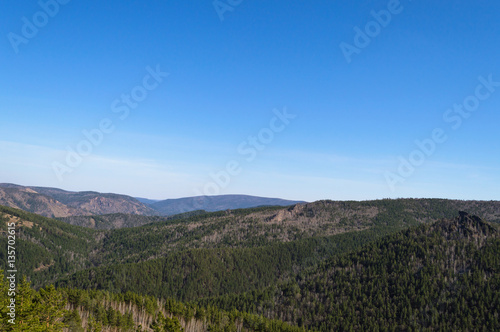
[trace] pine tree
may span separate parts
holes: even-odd
[[[90,315],[86,332],[101,332],[102,330],[102,325],[100,322],[96,322],[96,321],[93,315]]]
[[[2,315],[0,318],[0,323],[1,331],[10,332],[26,331],[35,332],[53,332],[62,331],[66,326],[62,321],[66,311],[64,308],[66,302],[61,293],[57,292],[52,285],[40,290],[39,292],[34,291],[25,276],[16,287],[15,297],[8,296],[8,287],[2,276],[0,283],[0,300]],[[15,319],[13,324],[8,321],[11,317],[7,316],[7,304],[13,298],[15,299]],[[0,270],[0,275],[4,272]]]

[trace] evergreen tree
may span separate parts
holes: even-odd
[[[46,287],[37,292],[32,289],[29,282],[24,277],[16,287],[15,296],[9,296],[8,287],[3,277],[2,277],[0,283],[0,304],[2,304],[2,315],[0,318],[0,326],[2,331],[11,332],[25,331],[36,332],[53,332],[62,331],[65,326],[63,319],[66,312],[64,309],[66,302],[62,294],[55,289],[53,285]],[[14,297],[15,301],[15,312],[14,325],[9,321],[10,317],[5,309]],[[0,270],[0,274],[3,276],[3,271]]]

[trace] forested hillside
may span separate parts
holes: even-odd
[[[306,332],[307,330],[276,320],[268,319],[262,316],[234,310],[227,312],[211,306],[205,308],[190,304],[185,304],[171,299],[159,300],[153,297],[141,296],[130,292],[118,294],[105,291],[87,291],[75,289],[55,289],[53,285],[35,291],[25,279],[21,280],[16,290],[16,302],[15,311],[9,311],[8,305],[11,299],[8,284],[3,277],[3,271],[0,269],[0,331],[48,331],[94,332],[107,331],[158,331],[181,332],[224,331],[230,332],[243,331],[298,332]],[[16,315],[11,317],[8,312]]]
[[[492,331],[500,329],[500,240],[498,227],[483,221],[477,217],[462,213],[460,217],[412,228],[389,236],[369,244],[361,250],[330,259],[316,267],[300,274],[295,279],[263,291],[243,294],[238,296],[228,296],[198,301],[200,305],[214,305],[227,310],[236,309],[259,313],[320,331],[349,330],[398,330],[402,331],[439,330],[483,330]]]
[[[81,270],[104,265],[142,262],[153,259],[162,259],[171,253],[191,249],[234,248],[251,248],[315,238],[323,238],[345,233],[366,230],[374,230],[376,234],[399,230],[411,226],[435,221],[443,217],[450,218],[457,214],[459,201],[437,200],[378,200],[380,201],[349,202],[322,201],[284,208],[280,207],[267,207],[205,213],[199,212],[167,218],[145,219],[155,222],[139,227],[105,230],[95,230],[69,225],[63,222],[43,217],[15,209],[0,206],[0,216],[6,221],[12,218],[16,221],[21,255],[25,255],[22,260],[24,274],[28,276],[36,287]],[[499,221],[499,202],[486,202],[466,201],[462,203],[474,213],[494,221]],[[5,260],[4,254],[0,252],[0,260]],[[117,215],[126,221],[127,215]],[[102,222],[111,222],[109,218]]]
[[[182,302],[186,308],[196,307],[218,311],[226,331],[241,330],[244,326],[250,331],[263,329],[260,324],[275,319],[281,330],[291,329],[295,326],[321,331],[358,329],[367,330],[395,327],[400,330],[419,330],[437,326],[445,328],[461,326],[499,328],[494,321],[498,318],[500,280],[498,223],[488,223],[464,213],[452,220],[440,218],[459,214],[454,205],[459,201],[433,200],[382,200],[362,202],[343,202],[323,201],[286,207],[266,207],[215,212],[198,212],[167,218],[158,218],[140,227],[100,230],[77,226],[8,207],[0,207],[0,231],[5,234],[7,223],[15,222],[18,277],[27,276],[37,290],[54,283],[60,289],[100,290],[121,295],[131,293]],[[74,311],[91,325],[107,319],[124,330],[138,327],[137,318],[122,310],[120,320],[107,301],[101,309],[81,309],[81,303],[72,308],[76,326],[80,324]],[[463,202],[473,211],[498,221],[498,202]],[[199,326],[192,331],[205,331],[209,325],[199,320],[193,323],[179,318],[181,326]],[[0,250],[0,259],[5,267],[6,254]],[[0,245],[6,247],[6,236],[1,236]],[[168,324],[166,319],[155,316],[163,324]],[[102,315],[102,310],[110,311],[106,319]],[[68,306],[75,300],[68,296]],[[248,319],[258,325],[248,325]],[[285,328],[281,321],[290,323]],[[102,222],[112,222],[113,217]]]
[[[124,292],[128,291],[165,298],[170,297],[182,301],[192,301],[200,298],[228,294],[236,294],[251,290],[257,290],[287,279],[307,267],[312,266],[327,258],[353,250],[393,230],[388,228],[347,233],[326,237],[316,237],[285,243],[278,243],[260,247],[244,248],[195,249],[169,253],[166,257],[137,263],[107,265],[78,272],[57,282],[57,286],[62,287],[109,290],[115,292]]]
[[[190,217],[205,214],[207,212],[202,210],[193,211],[169,216],[148,216],[119,213],[101,215],[81,216],[73,216],[57,218],[59,220],[74,225],[97,229],[114,229],[136,227],[158,222],[172,220],[186,219]]]
[[[38,286],[52,282],[60,276],[93,266],[91,257],[91,253],[96,247],[102,234],[91,229],[70,225],[66,223],[16,209],[0,206],[0,243],[0,248],[7,248],[7,223],[15,222],[16,236],[16,265],[19,272],[30,278],[34,285]],[[0,261],[3,267],[7,266],[7,250],[0,250]]]
[[[253,211],[252,218],[259,221],[273,224],[279,221],[286,221],[287,225],[292,226],[303,227],[305,223],[311,222],[316,225],[319,223],[325,226],[334,222],[347,224],[355,222],[359,224],[366,223],[370,224],[378,220],[410,220],[420,222],[436,221],[441,218],[452,218],[461,209],[466,210],[487,220],[494,222],[500,222],[500,201],[466,201],[435,199],[399,199],[400,200],[350,201],[321,201],[284,207],[277,206],[268,208],[244,209],[237,210],[248,214]],[[72,216],[59,219],[68,223],[88,227],[100,229],[109,229],[139,226],[150,223],[174,219],[186,219],[191,216],[199,215],[207,212],[202,210],[198,210],[167,217],[145,216],[120,213],[102,215],[82,216]],[[217,217],[225,214],[226,210],[213,215]]]

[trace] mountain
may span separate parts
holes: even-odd
[[[5,183],[0,185],[0,204],[3,205],[21,209],[48,217],[63,217],[79,215],[97,215],[115,213],[123,213],[141,215],[154,215],[158,214],[155,210],[148,206],[129,196],[114,194],[105,194],[91,191],[81,192],[75,192],[67,191],[55,188],[37,187],[29,187]]]
[[[324,235],[331,234],[327,229],[332,222],[338,223],[337,228],[341,225],[362,228],[374,223],[391,220],[406,221],[413,223],[436,221],[441,218],[450,218],[457,214],[460,209],[464,209],[493,222],[500,222],[500,201],[469,201],[434,199],[398,199],[399,200],[349,201],[319,201],[311,203],[302,203],[291,206],[256,210],[252,217],[261,222],[264,228],[286,221],[288,228],[294,226],[300,229],[306,227],[317,230],[310,234]],[[166,217],[131,215],[117,213],[98,216],[75,216],[58,219],[71,224],[100,229],[109,229],[140,226],[146,224],[175,219],[186,219],[192,216],[202,215],[207,212],[198,210]],[[236,210],[223,210],[222,214],[217,215],[235,214]],[[227,228],[226,233],[231,229]]]
[[[125,195],[110,193],[101,193],[92,191],[76,192],[67,191],[56,188],[29,186],[22,186],[3,182],[0,186],[0,205],[9,206],[49,217],[92,216],[118,213],[147,216],[163,215],[168,216],[199,210],[216,211],[263,206],[286,206],[305,202],[243,195],[202,196],[173,199],[169,199],[161,201],[144,198],[136,198]],[[119,225],[124,224],[117,221],[115,224]],[[132,226],[131,222],[126,224]]]
[[[147,199],[149,198],[133,197],[136,199],[140,202],[146,204],[146,205],[150,205],[154,203],[158,202],[161,200]]]
[[[386,234],[424,223],[432,223],[444,218],[452,218],[460,210],[458,201],[427,199],[409,199],[405,200],[387,200],[356,202],[321,201],[287,207],[266,207],[181,215],[169,218],[152,217],[143,219],[148,223],[140,227],[100,230],[75,226],[61,221],[7,207],[0,207],[0,219],[17,221],[18,228],[17,244],[23,254],[23,273],[37,282],[36,286],[82,270],[117,264],[133,264],[166,257],[181,251],[198,250],[240,249],[279,245],[301,241],[326,241],[331,248],[336,248],[331,242],[335,236],[350,233],[366,237],[356,241],[363,243]],[[492,220],[500,221],[500,207],[498,202],[465,201],[460,204],[485,219],[487,215]],[[117,214],[94,218],[95,226],[121,220],[126,224],[130,215]],[[310,263],[306,260],[291,269],[300,269]],[[318,255],[317,260],[325,256]]]
[[[275,198],[269,198],[244,195],[219,195],[217,196],[202,196],[163,200],[150,204],[151,207],[158,211],[163,215],[172,215],[197,210],[203,210],[211,212],[216,211],[220,211],[230,209],[237,209],[264,206],[288,206],[300,203],[306,203],[303,201],[298,201],[286,200]]]
[[[325,258],[353,249],[389,233],[424,223],[433,223],[444,217],[452,217],[460,211],[452,209],[453,201],[441,200],[411,200],[388,200],[357,202],[344,202],[322,201],[284,208],[276,207],[267,207],[207,213],[178,220],[169,220],[148,225],[138,228],[115,230],[106,234],[102,245],[94,254],[102,261],[98,267],[77,272],[57,285],[90,289],[97,288],[123,292],[131,291],[143,294],[175,298],[179,300],[193,300],[197,297],[236,294],[245,290],[253,290],[270,285]],[[496,210],[486,203],[482,205],[476,202],[472,205],[498,217],[500,210]]]
[[[65,222],[74,225],[98,229],[113,229],[134,227],[171,220],[186,219],[192,216],[206,214],[206,211],[193,211],[170,216],[148,216],[119,213],[101,215],[85,216],[73,216],[57,218],[57,219]]]
[[[27,187],[19,187],[3,186],[3,183],[0,187],[0,205],[16,208],[46,216],[54,217],[75,215],[84,212],[82,211],[68,206],[51,197],[37,193],[37,192]]]
[[[450,220],[444,220],[411,228],[385,237],[369,244],[359,250],[332,258],[280,285],[261,291],[198,301],[199,306],[211,305],[226,310],[244,310],[254,313],[261,313],[268,317],[279,317],[285,321],[318,331],[383,330],[411,331],[432,330],[481,330],[498,331],[500,327],[500,238],[498,226],[484,221],[478,217],[460,211],[460,216]]]
[[[92,229],[75,226],[63,222],[9,207],[0,206],[0,245],[7,248],[7,223],[15,223],[15,240],[16,268],[24,275],[28,277],[38,286],[44,283],[50,282],[61,276],[94,266],[91,253],[96,247],[102,237],[101,233]],[[3,265],[7,267],[7,250],[0,250],[0,261]]]
[[[207,249],[206,255],[213,255],[210,250],[248,248],[291,243],[298,241],[333,236],[345,233],[372,230],[365,240],[357,240],[360,244],[382,234],[407,227],[417,221],[408,219],[390,219],[383,214],[387,211],[406,208],[407,204],[394,208],[401,202],[389,201],[377,208],[378,213],[374,214],[372,205],[356,202],[345,204],[334,202],[319,202],[289,207],[265,207],[195,214],[188,214],[170,218],[160,218],[155,222],[140,227],[100,230],[81,227],[9,207],[0,207],[0,218],[6,221],[16,220],[18,233],[17,240],[20,252],[27,253],[23,258],[23,273],[34,281],[37,287],[46,282],[57,279],[84,269],[97,268],[114,264],[133,264],[161,258],[191,249]],[[105,215],[102,220],[105,224],[113,221],[104,219],[110,216],[127,220],[127,215]],[[324,255],[312,255],[311,260],[319,259]],[[100,216],[92,217],[98,225]],[[259,255],[249,255],[254,259],[258,259]],[[0,261],[5,260],[0,251]],[[358,214],[351,214],[356,207]],[[6,238],[0,238],[0,247],[2,242]],[[325,239],[326,243],[330,243],[330,239]],[[330,245],[330,249],[337,246]]]
[[[277,243],[259,247],[191,249],[169,252],[157,258],[137,263],[102,264],[98,267],[83,270],[58,280],[56,286],[84,289],[99,289],[125,293],[130,291],[162,298],[172,298],[182,301],[193,301],[201,298],[255,291],[287,279],[298,271],[314,265],[327,258],[358,248],[381,235],[372,229],[319,238],[307,238],[286,243]]]
[[[67,300],[73,318],[67,316],[64,321],[88,327],[97,321],[107,326],[120,326],[123,331],[141,324],[145,328],[175,317],[187,331],[227,330],[255,331],[408,330],[498,330],[500,275],[499,202],[442,200],[436,199],[402,199],[355,202],[320,201],[286,207],[272,206],[211,212],[196,212],[170,218],[153,217],[156,221],[139,227],[99,230],[77,226],[13,208],[0,206],[0,233],[7,233],[7,223],[15,222],[18,278],[26,275],[40,292],[33,305],[41,305],[40,297],[54,297],[53,291],[39,288],[55,283]],[[460,211],[465,207],[482,217],[489,216],[494,224]],[[118,214],[102,220],[104,224],[129,216]],[[0,251],[0,265],[7,266],[7,251]],[[155,309],[145,316],[146,302],[149,309],[155,302],[165,318]],[[7,247],[7,236],[0,236],[0,247]]]
[[[132,227],[136,227],[148,224],[167,220],[167,217],[155,216],[146,216],[129,214],[119,213],[114,213],[112,214],[84,216],[77,216],[62,217],[57,219],[69,224],[91,228],[98,229],[112,229]]]

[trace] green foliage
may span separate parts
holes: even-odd
[[[96,232],[92,230],[67,224],[63,222],[15,209],[0,206],[0,215],[5,220],[1,224],[5,227],[6,220],[16,220],[16,268],[31,280],[34,286],[38,287],[53,280],[59,276],[77,271],[90,266],[89,253],[96,245],[95,236]],[[7,250],[0,250],[0,262],[4,267],[7,263]],[[1,236],[0,241],[0,248],[7,248],[7,237]]]
[[[444,221],[403,231],[369,244],[361,250],[333,258],[279,286],[260,291],[199,301],[199,305],[215,305],[226,310],[236,309],[265,314],[271,317],[284,317],[288,321],[322,331],[343,330],[395,330],[399,331],[416,330],[486,330],[491,331],[500,329],[500,238],[496,229],[475,217],[463,217],[454,221]]]
[[[64,316],[63,322],[67,327],[69,331],[74,332],[84,332],[84,330],[82,327],[82,321],[80,316],[77,310],[73,309],[74,310],[67,311],[65,315]]]
[[[92,314],[89,318],[88,324],[87,327],[86,332],[101,332],[103,329],[103,324],[100,322],[96,321],[95,317]]]
[[[133,222],[138,217],[150,223],[141,227],[98,231],[72,225],[19,210],[0,206],[0,228],[5,229],[5,221],[9,220],[8,215],[22,219],[17,226],[18,268],[37,288],[79,271],[94,267],[126,263],[136,263],[167,256],[172,253],[192,249],[231,248],[252,248],[287,242],[330,236],[337,234],[370,229],[374,232],[396,231],[422,222],[426,223],[453,216],[462,208],[494,221],[500,221],[500,206],[499,202],[458,201],[431,199],[403,199],[359,202],[351,201],[344,202],[322,201],[290,208],[274,207],[265,207],[208,213],[199,211],[168,218],[133,216],[122,214],[91,217],[98,221],[108,222],[112,218]],[[6,264],[6,252],[0,250],[0,263]],[[272,218],[283,212],[284,219],[278,222]],[[0,246],[6,246],[6,239],[0,236]]]
[[[114,292],[133,292],[166,298],[170,297],[185,301],[196,300],[203,297],[210,297],[233,293],[234,294],[266,287],[294,275],[296,271],[315,264],[328,257],[352,250],[392,230],[388,228],[379,229],[354,232],[323,238],[311,238],[288,243],[272,244],[264,247],[227,249],[196,249],[172,253],[163,258],[135,264],[122,264],[96,268],[78,272],[70,277],[57,281],[58,287],[65,287],[108,290]]]
[[[497,227],[467,216],[458,221],[432,223],[441,218],[456,214],[460,202],[443,200],[381,200],[368,202],[318,202],[295,208],[263,208],[187,215],[177,219],[164,220],[136,228],[99,231],[74,226],[14,209],[0,207],[0,230],[6,230],[5,222],[14,217],[21,218],[16,225],[17,268],[39,288],[57,280],[58,287],[86,288],[55,290],[52,286],[33,291],[26,280],[20,283],[18,316],[24,327],[46,322],[52,330],[59,330],[64,324],[78,331],[82,322],[76,309],[64,313],[61,306],[67,300],[72,309],[81,308],[90,314],[88,330],[97,331],[108,328],[126,331],[136,329],[132,311],[117,310],[116,303],[126,303],[157,320],[155,328],[175,330],[194,319],[210,331],[301,331],[306,328],[323,331],[338,330],[499,330],[500,246]],[[471,209],[493,217],[498,216],[497,204],[485,202],[461,202]],[[0,299],[2,317],[6,317],[6,296]],[[0,261],[6,262],[5,251],[0,251]],[[0,246],[6,247],[6,238],[0,237]],[[157,298],[167,299],[160,308]],[[160,309],[168,314],[161,319]]]
[[[131,313],[122,314],[118,311],[111,308],[108,303],[113,303],[117,306],[131,308],[136,313],[147,312],[149,316],[154,317],[153,323],[148,327],[156,331],[184,331],[183,322],[196,321],[198,326],[203,326],[206,331],[237,331],[236,327],[241,327],[246,331],[295,332],[306,332],[306,329],[293,326],[282,321],[266,318],[262,316],[233,310],[229,312],[221,310],[213,306],[201,307],[193,303],[184,303],[171,299],[165,300],[162,307],[158,306],[159,301],[152,297],[139,295],[131,292],[124,293],[113,293],[105,291],[70,289],[60,289],[58,290],[71,306],[80,308],[84,311],[90,313],[90,318],[88,330],[95,331],[102,329],[116,328],[122,331],[141,330],[133,321]],[[161,309],[165,310],[167,316],[163,315]]]
[[[164,317],[164,315],[160,312],[159,312],[156,319],[151,325],[152,330],[155,332],[184,332],[184,330],[181,325],[178,318],[174,317],[170,318],[171,317]]]
[[[9,292],[9,288],[4,278],[0,278],[0,303],[2,306],[0,320],[1,331],[10,331],[14,332],[21,331],[30,331],[34,332],[51,331],[62,331],[66,325],[63,322],[63,318],[66,312],[64,309],[66,302],[62,294],[55,289],[53,285],[49,286],[37,292],[31,289],[29,282],[25,278],[16,286],[15,296],[10,296]],[[11,311],[7,309],[7,304],[12,303],[11,299],[15,299],[15,311]],[[15,317],[10,316],[6,313],[15,313]],[[0,275],[4,272],[0,270]],[[12,321],[8,320],[15,319]]]

